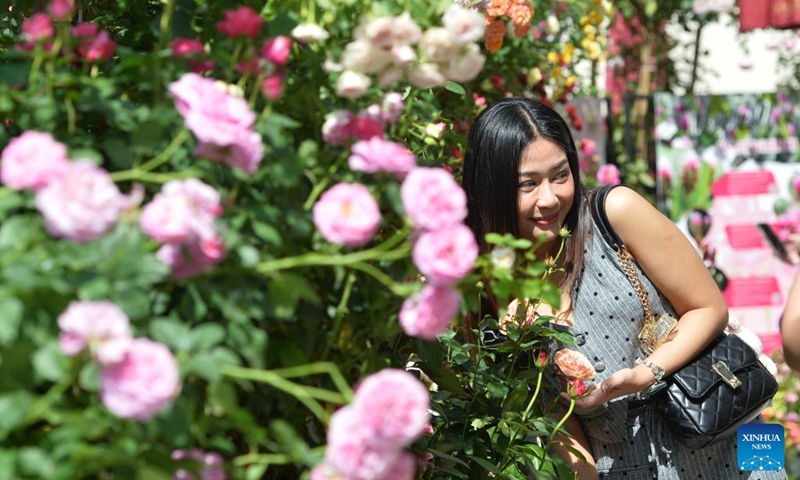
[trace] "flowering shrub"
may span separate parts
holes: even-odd
[[[243,2],[242,6],[199,0],[84,2],[53,0],[40,12],[19,1],[0,17],[0,291],[0,478],[197,478],[393,478],[512,478],[564,476],[569,468],[545,448],[556,429],[540,391],[548,341],[571,344],[571,336],[550,328],[545,317],[506,327],[507,339],[490,345],[482,329],[497,330],[497,319],[488,317],[475,326],[462,321],[486,295],[487,284],[496,297],[559,305],[560,292],[548,279],[555,263],[535,260],[531,241],[492,235],[493,253],[480,257],[472,232],[463,224],[467,204],[456,178],[469,124],[484,104],[511,93],[531,95],[549,102],[568,102],[581,86],[572,70],[580,59],[595,61],[610,3],[597,1],[565,8],[558,2],[518,3],[501,14],[442,1],[432,2]],[[487,48],[487,17],[516,26],[498,47]]]

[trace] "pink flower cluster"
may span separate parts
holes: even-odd
[[[132,338],[128,318],[115,304],[107,301],[81,302],[75,301],[57,319],[60,330],[59,345],[64,355],[73,356],[87,348],[101,367],[100,376],[100,399],[110,411],[121,418],[145,421],[150,419],[167,407],[181,391],[178,362],[166,346],[145,338]]]
[[[356,183],[338,183],[324,193],[313,207],[313,220],[316,227],[327,241],[331,243],[353,247],[365,245],[373,238],[380,224],[381,216],[378,204],[365,185]]]
[[[396,123],[404,109],[402,94],[395,92],[389,92],[384,97],[382,105],[372,104],[357,114],[345,109],[334,111],[328,115],[322,127],[322,137],[325,142],[331,145],[338,146],[343,145],[352,139],[367,140],[376,137],[383,137],[386,125]]]
[[[427,283],[420,292],[410,297],[403,303],[399,316],[400,325],[408,335],[430,340],[447,330],[460,305],[460,298],[453,286],[469,274],[478,256],[478,246],[470,229],[462,223],[467,215],[467,201],[465,193],[446,169],[418,167],[409,172],[401,187],[401,198],[404,210],[416,228],[421,232],[415,242],[412,252],[412,260],[422,274],[426,277]]]
[[[64,21],[70,18],[74,10],[74,0],[52,0],[48,6],[49,15],[43,12],[38,12],[23,21],[22,28],[22,43],[16,47],[23,51],[31,51],[39,44],[47,52],[52,50],[55,31],[53,20]],[[100,29],[96,23],[80,23],[71,27],[71,39],[77,40],[77,44],[74,49],[74,54],[78,59],[88,62],[96,62],[106,60],[114,54],[117,45],[110,37],[108,31]]]
[[[201,464],[199,480],[227,480],[227,475],[223,467],[223,459],[220,454],[213,452],[206,452],[199,449],[192,449],[191,451],[181,450],[176,450],[172,452],[171,457],[174,460],[181,460],[190,459],[195,460]],[[173,480],[198,480],[196,476],[183,469],[179,469],[173,476]]]
[[[597,172],[596,177],[598,181],[601,185],[615,185],[621,183],[620,174],[619,168],[612,164],[604,164],[598,168]]]
[[[261,135],[253,130],[255,116],[245,100],[229,92],[225,84],[193,73],[187,73],[170,85],[169,90],[175,101],[176,108],[183,117],[187,128],[195,135],[199,142],[197,154],[251,174],[256,171],[264,155],[264,147]]]
[[[12,140],[0,154],[0,180],[14,190],[30,189],[36,191],[35,204],[44,217],[46,228],[50,234],[77,242],[84,243],[102,236],[116,224],[121,213],[130,208],[135,201],[123,195],[106,171],[88,160],[68,161],[66,147],[57,141],[48,133],[28,131]]]
[[[212,71],[215,67],[214,62],[206,57],[206,53],[204,45],[198,40],[182,37],[178,37],[170,42],[171,58],[186,58],[188,64],[192,71],[199,74]]]
[[[411,374],[403,370],[385,369],[366,378],[357,389],[352,403],[336,412],[332,417],[327,437],[328,445],[323,463],[314,468],[311,473],[311,480],[412,480],[416,472],[416,458],[404,449],[423,434],[430,418],[428,410],[430,398],[427,388]]]
[[[157,257],[171,268],[175,278],[188,278],[207,270],[224,258],[224,245],[215,225],[216,219],[222,212],[219,193],[212,187],[196,179],[170,181],[163,186],[161,191],[143,208],[140,220],[141,229],[153,239],[163,244],[157,253]]]

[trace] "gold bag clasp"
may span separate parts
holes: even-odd
[[[733,389],[737,388],[743,384],[736,376],[727,366],[723,361],[719,361],[712,365],[712,370],[722,377],[725,382]]]

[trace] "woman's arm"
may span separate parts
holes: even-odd
[[[800,270],[798,270],[791,286],[786,304],[783,312],[781,324],[781,334],[784,354],[787,365],[800,372]]]
[[[567,461],[578,475],[578,480],[598,480],[598,475],[595,460],[591,452],[588,440],[578,417],[572,415],[564,422],[564,427],[572,436],[572,438],[562,435],[557,435],[554,440],[551,450],[556,454]],[[583,455],[584,459],[580,458],[563,445],[568,445],[578,451]],[[552,416],[558,422],[563,416]]]
[[[606,202],[606,211],[611,225],[647,276],[675,308],[679,321],[672,338],[646,358],[659,366],[669,375],[687,363],[725,329],[728,317],[727,307],[720,291],[694,247],[673,222],[661,213],[644,198],[629,188],[615,188],[609,192]],[[594,392],[580,401],[578,406],[582,408],[603,403],[614,398],[644,390],[655,381],[653,373],[646,365],[638,365],[634,368],[621,370],[610,377]]]

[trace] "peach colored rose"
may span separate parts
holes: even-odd
[[[584,355],[577,351],[568,349],[562,349],[555,353],[554,357],[554,361],[564,375],[571,379],[590,380],[594,378],[596,373],[592,364]]]

